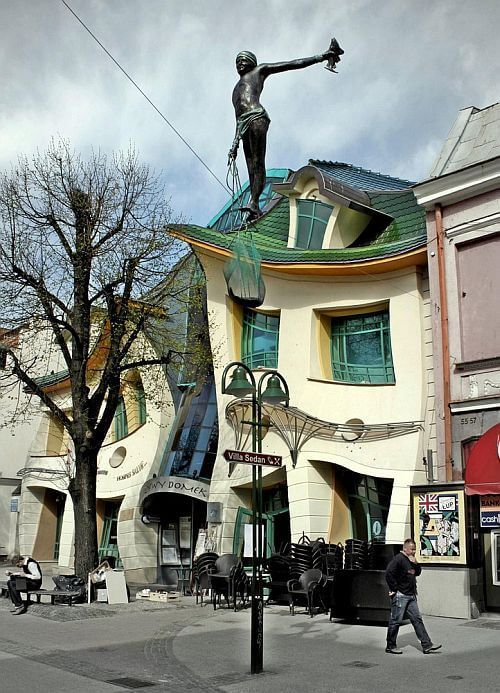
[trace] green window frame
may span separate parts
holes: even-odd
[[[105,502],[104,517],[100,543],[98,551],[98,555],[100,562],[106,556],[113,556],[116,560],[116,568],[122,567],[122,562],[120,556],[117,538],[118,515],[120,507],[120,504],[112,502]]]
[[[333,379],[356,384],[395,384],[395,377],[391,347],[389,314],[388,310],[365,314],[360,314],[342,317],[334,317],[331,321],[331,362]]]
[[[137,385],[136,390],[136,395],[138,418],[138,425],[142,425],[146,422],[147,414],[146,400],[145,393],[144,389],[142,385]]]
[[[241,356],[242,360],[249,368],[254,369],[259,367],[272,368],[277,368],[278,360],[279,336],[279,327],[280,319],[279,315],[268,314],[244,308],[241,350]]]
[[[124,398],[120,395],[114,417],[114,424],[115,440],[119,440],[123,438],[128,435],[128,422],[126,408]]]
[[[297,226],[296,247],[304,249],[321,249],[323,246],[323,242],[327,224],[334,207],[315,200],[298,200],[298,215]]]

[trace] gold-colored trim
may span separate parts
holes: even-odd
[[[360,262],[340,263],[280,263],[268,261],[262,261],[261,268],[289,274],[302,275],[335,276],[345,276],[379,274],[398,270],[417,265],[427,265],[427,251],[426,246],[418,249],[390,257]],[[199,240],[193,239],[178,232],[172,232],[173,235],[189,244],[214,256],[225,257],[231,257],[230,249],[221,248]]]

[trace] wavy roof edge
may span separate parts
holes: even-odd
[[[303,263],[312,264],[333,264],[345,265],[363,262],[371,262],[411,252],[426,246],[426,234],[425,211],[418,204],[410,181],[381,174],[340,162],[323,162],[311,159],[307,165],[290,174],[286,182],[273,186],[285,192],[302,171],[316,170],[318,182],[323,179],[332,190],[341,191],[349,206],[365,211],[371,211],[372,216],[386,221],[379,227],[368,230],[353,244],[344,248],[331,248],[308,250],[288,247],[289,217],[288,198],[283,197],[260,217],[246,227],[262,257],[262,261],[278,265]],[[195,225],[176,225],[169,228],[189,242],[190,240],[229,252],[237,234],[245,232],[245,227],[226,232]],[[333,169],[349,174],[349,178],[331,174]],[[312,163],[325,164],[320,168]]]

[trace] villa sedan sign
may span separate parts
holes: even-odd
[[[262,453],[249,452],[226,449],[223,454],[225,460],[233,464],[242,463],[261,466],[282,467],[282,457],[280,456]]]

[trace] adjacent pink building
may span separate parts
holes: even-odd
[[[430,475],[436,481],[459,487],[463,482],[466,495],[467,547],[467,567],[464,587],[473,614],[476,609],[500,609],[500,270],[500,103],[482,109],[471,107],[460,111],[429,178],[415,187],[417,201],[427,210],[428,253],[433,329],[436,401],[437,453]]]

